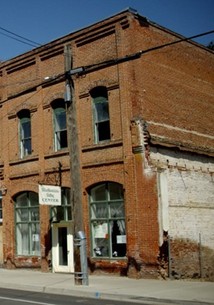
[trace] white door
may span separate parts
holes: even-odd
[[[65,272],[70,273],[74,272],[73,246],[72,224],[66,223],[68,224],[58,223],[52,225],[52,260],[53,272]]]

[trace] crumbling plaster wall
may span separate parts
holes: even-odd
[[[169,250],[170,268],[169,273],[177,278],[194,277],[202,277],[214,280],[214,189],[214,161],[211,157],[201,156],[191,153],[165,149],[152,148],[150,155],[151,164],[157,168],[157,173],[159,189],[159,214],[160,236],[160,247],[162,244],[163,231],[168,232],[169,238]]]

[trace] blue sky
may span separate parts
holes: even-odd
[[[44,44],[62,36],[90,25],[115,14],[128,7],[136,9],[138,13],[163,26],[187,37],[209,31],[214,30],[214,0],[1,0],[1,10],[0,27],[41,44]],[[5,34],[13,36],[0,28],[0,60],[6,60],[31,50],[33,47],[5,36]],[[199,43],[207,45],[209,42],[214,40],[214,33],[197,39]]]

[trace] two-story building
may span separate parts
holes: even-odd
[[[0,264],[6,268],[40,268],[44,271],[63,272],[73,272],[73,227],[75,219],[72,210],[74,197],[78,193],[81,203],[83,228],[87,238],[88,265],[90,272],[109,272],[132,277],[155,277],[159,275],[180,278],[190,277],[214,279],[214,158],[214,125],[213,121],[214,75],[214,64],[213,51],[152,22],[130,9],[122,12],[95,24],[60,38],[0,64],[0,188],[2,196],[0,210]],[[60,190],[61,204],[41,204],[39,189],[49,192],[49,199],[53,196],[53,186]],[[78,71],[71,77],[74,83],[73,100],[70,106],[65,96],[66,72],[70,70]],[[75,106],[75,121],[71,118],[69,108]],[[77,145],[72,144],[72,129],[76,134]],[[81,192],[74,187],[77,180]]]

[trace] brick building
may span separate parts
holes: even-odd
[[[132,277],[170,276],[178,278],[189,277],[202,277],[214,280],[214,177],[214,126],[213,122],[214,68],[213,51],[192,41],[183,41],[183,37],[146,19],[132,10],[126,10],[107,19],[58,39],[0,64],[0,187],[2,196],[0,212],[0,264],[6,268],[40,268],[44,271],[63,272],[73,272],[73,226],[72,201],[78,192],[71,184],[79,181],[82,206],[82,221],[87,240],[88,265],[90,272],[111,272]],[[60,187],[61,205],[39,204],[39,186],[47,189],[56,186]],[[72,78],[74,82],[74,100],[72,106],[65,101],[65,70],[68,70],[71,54],[73,63],[72,70],[78,68]],[[77,140],[76,146],[69,141],[67,126],[74,124],[68,111],[75,104]],[[69,149],[72,145],[77,164],[74,157],[71,174]]]

